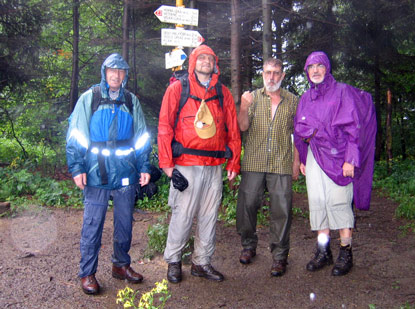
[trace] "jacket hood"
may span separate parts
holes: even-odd
[[[304,68],[307,78],[311,86],[311,97],[313,100],[326,92],[331,86],[335,81],[334,77],[330,74],[331,68],[330,62],[328,56],[324,52],[320,51],[316,51],[311,53],[307,58]],[[326,68],[326,73],[323,82],[317,85],[312,82],[309,76],[307,68],[310,65],[317,64],[319,63],[323,64]]]
[[[128,78],[129,65],[127,63],[120,54],[116,53],[114,53],[109,56],[106,59],[103,63],[101,67],[101,89],[108,89],[108,85],[106,79],[106,68],[111,68],[122,69],[126,71],[126,75],[122,83],[121,88],[125,88]]]
[[[312,52],[307,58],[304,68],[304,70],[310,83],[312,83],[309,77],[307,68],[310,64],[311,65],[319,63],[323,64],[326,68],[326,72],[325,79],[329,74],[330,76],[331,67],[330,62],[328,57],[324,52],[320,51],[315,51],[317,52]]]
[[[197,57],[202,54],[206,54],[214,56],[215,60],[214,69],[212,75],[212,79],[211,86],[216,84],[219,74],[220,76],[220,71],[218,65],[218,58],[211,48],[209,46],[205,45],[200,45],[191,52],[189,59],[189,66],[188,70],[189,76],[190,78],[194,78],[196,80],[194,72],[196,63]]]

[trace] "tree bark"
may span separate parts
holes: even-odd
[[[262,4],[263,24],[263,61],[264,61],[272,56],[272,39],[271,18],[271,10],[269,2],[269,0],[262,0]]]
[[[69,99],[69,112],[71,113],[73,110],[77,101],[79,89],[78,90],[79,74],[79,16],[80,18],[79,9],[80,4],[79,0],[73,0],[73,34],[72,41],[73,39],[72,48],[73,48],[72,53],[72,71],[70,92]]]
[[[122,55],[125,61],[128,63],[129,59],[128,60],[129,54],[129,25],[128,21],[129,5],[129,0],[124,0],[124,7],[122,23],[123,38],[122,51]]]
[[[231,29],[231,84],[232,94],[236,105],[239,105],[239,101],[241,96],[240,69],[240,38],[241,40],[240,33],[241,33],[240,28],[240,0],[231,0],[231,16],[232,20]]]
[[[390,173],[390,165],[392,161],[393,158],[392,153],[392,124],[391,126],[392,120],[392,95],[390,89],[388,89],[387,92],[387,105],[386,126],[386,147],[387,161],[387,165],[388,173]]]

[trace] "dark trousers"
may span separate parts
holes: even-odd
[[[289,251],[289,242],[290,230],[292,219],[292,176],[272,173],[242,172],[242,176],[238,194],[236,221],[237,232],[241,235],[241,243],[243,248],[256,249],[258,241],[256,232],[257,218],[257,213],[261,206],[264,194],[265,187],[267,188],[270,198],[270,247],[274,260],[287,259]]]
[[[116,190],[108,190],[85,186],[84,193],[84,211],[80,245],[81,256],[79,277],[82,278],[96,273],[98,264],[98,256],[101,245],[102,233],[110,196],[113,200],[114,233],[113,231],[113,249],[112,262],[119,267],[130,264],[131,259],[128,253],[130,249],[132,237],[133,209],[135,202],[135,193],[136,185],[132,185]]]

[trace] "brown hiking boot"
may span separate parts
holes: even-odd
[[[244,264],[248,264],[252,262],[253,257],[257,256],[256,255],[256,250],[254,249],[243,249],[240,256],[240,263]]]

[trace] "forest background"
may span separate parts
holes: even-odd
[[[81,206],[80,193],[69,180],[66,173],[65,138],[68,118],[80,94],[99,81],[101,63],[111,53],[120,52],[131,66],[128,87],[140,100],[155,144],[156,140],[159,108],[172,71],[165,68],[164,56],[173,47],[161,46],[160,33],[162,28],[175,28],[173,24],[161,23],[153,13],[161,5],[175,6],[178,2],[199,10],[199,26],[184,28],[197,30],[218,55],[222,82],[230,88],[238,106],[242,91],[261,87],[261,70],[263,59],[272,56],[282,59],[286,66],[286,77],[282,85],[300,96],[308,87],[303,68],[307,55],[314,50],[324,50],[331,59],[333,75],[337,80],[371,92],[376,109],[378,127],[376,154],[375,184],[400,203],[396,215],[415,219],[415,171],[413,161],[415,153],[415,70],[415,2],[411,0],[296,0],[235,0],[147,1],[73,0],[0,0],[0,197],[0,201],[12,201],[12,210],[34,201],[47,206]],[[166,190],[161,188],[161,197],[152,202],[155,209],[165,209]],[[155,151],[152,160],[157,165]],[[191,50],[185,47],[188,56]]]

